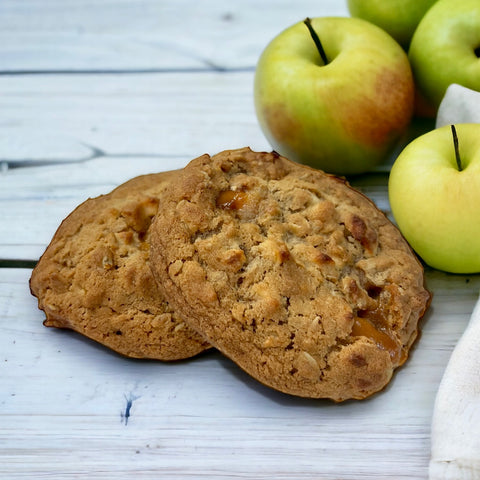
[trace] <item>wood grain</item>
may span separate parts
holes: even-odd
[[[2,133],[0,143],[2,159],[12,165],[24,165],[36,160],[42,163],[55,161],[78,162],[107,155],[125,155],[127,164],[129,156],[150,156],[190,157],[223,149],[250,145],[254,148],[269,148],[256,120],[253,102],[253,72],[227,73],[205,72],[180,75],[172,73],[161,74],[91,75],[65,75],[0,76],[0,104]]]
[[[2,71],[19,73],[46,72],[101,72],[195,70],[251,69],[256,63],[258,56],[268,41],[285,28],[309,16],[331,15],[348,16],[345,2],[334,0],[300,0],[293,4],[286,0],[276,0],[224,2],[217,0],[203,0],[199,3],[188,0],[165,1],[149,0],[121,0],[92,2],[88,0],[47,0],[40,2],[33,0],[1,0],[0,5],[0,63]]]

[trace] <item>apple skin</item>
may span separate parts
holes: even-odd
[[[480,0],[438,0],[425,15],[419,24],[412,39],[409,51],[409,57],[416,84],[424,98],[437,109],[449,85],[455,83],[480,92],[480,52],[475,50],[480,48]]]
[[[347,17],[323,17],[310,20],[314,29],[320,38],[329,60],[328,65],[324,64],[305,24],[300,22],[283,31],[268,44],[259,58],[254,79],[254,101],[259,124],[273,148],[279,153],[293,160],[337,175],[349,175],[363,173],[370,170],[385,159],[409,126],[413,112],[414,98],[413,78],[407,56],[400,46],[383,30],[364,20]]]
[[[431,267],[451,273],[466,274],[480,272],[480,124],[457,124],[456,128],[462,165],[461,172],[457,166],[452,133],[449,125],[433,130],[415,139],[407,145],[397,158],[391,170],[388,187],[390,204],[394,218],[402,234],[421,258]]]
[[[428,10],[437,0],[347,0],[348,8],[351,15],[371,22],[383,29],[393,37],[403,48],[408,49],[412,37],[417,26],[422,18]]]

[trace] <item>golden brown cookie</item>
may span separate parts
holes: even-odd
[[[287,393],[305,397],[330,398],[336,401],[364,398],[386,386],[395,368],[405,362],[409,349],[417,335],[417,324],[428,304],[431,295],[424,289],[423,269],[399,231],[371,201],[338,178],[292,162],[274,153],[256,153],[246,148],[221,153],[212,157],[205,155],[194,160],[166,187],[164,204],[152,224],[151,257],[153,271],[170,302],[193,328],[260,382]]]
[[[33,272],[30,281],[31,292],[38,298],[38,305],[46,314],[45,326],[72,329],[128,357],[173,360],[188,358],[208,348],[208,344],[175,313],[159,292],[149,266],[149,227],[160,203],[163,190],[176,172],[168,172],[137,177],[122,185],[109,194],[88,200],[75,209],[61,224]]]

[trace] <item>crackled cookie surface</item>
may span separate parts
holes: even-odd
[[[395,368],[403,363],[417,334],[417,323],[427,307],[430,296],[423,286],[423,269],[396,228],[368,199],[337,178],[291,162],[274,153],[254,153],[249,148],[223,152],[212,157],[205,155],[192,161],[166,189],[165,203],[152,224],[152,268],[170,301],[195,329],[252,376],[266,385],[290,394],[340,401],[351,398],[363,398],[383,388],[389,381]]]
[[[33,272],[30,282],[31,291],[38,299],[39,308],[46,313],[45,326],[72,329],[126,356],[164,360],[173,360],[191,357],[208,347],[207,343],[174,312],[159,292],[149,266],[149,227],[159,205],[164,188],[175,172],[169,172],[138,177],[122,185],[109,194],[88,200],[79,206],[63,221]]]

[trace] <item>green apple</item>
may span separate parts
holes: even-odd
[[[371,22],[383,29],[402,45],[407,50],[416,27],[422,18],[428,10],[437,0],[348,0],[348,8],[351,15]]]
[[[413,111],[414,95],[413,78],[406,53],[390,36],[378,27],[361,19],[345,17],[325,17],[300,22],[283,31],[269,43],[260,56],[255,73],[254,90],[255,107],[260,126],[274,149],[288,158],[335,174],[346,175],[366,172],[385,159],[409,126]],[[326,58],[322,60],[322,45]]]
[[[412,247],[427,264],[434,268],[453,273],[480,273],[480,124],[456,124],[456,137],[449,125],[438,128],[418,137],[408,144],[396,159],[389,178],[389,200],[394,218],[400,230]],[[457,137],[458,149],[454,146]]]
[[[449,85],[455,83],[480,92],[480,0],[438,0],[425,15],[419,24],[412,39],[409,51],[409,57],[417,86],[424,97],[437,109]]]

